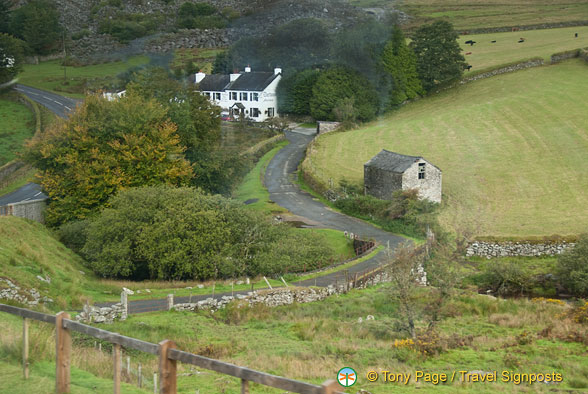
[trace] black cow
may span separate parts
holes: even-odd
[[[465,41],[465,44],[470,44],[472,47],[476,42],[472,40],[467,40],[469,41]]]
[[[463,68],[469,71],[471,70],[472,66],[473,65],[468,65]]]
[[[496,43],[496,40],[492,40],[494,41],[491,41],[491,43]]]

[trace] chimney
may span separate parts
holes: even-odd
[[[274,68],[274,74],[277,75],[282,73],[282,69],[280,68]]]
[[[251,67],[248,65],[249,66],[245,67],[245,72],[249,72],[247,73],[251,72]]]
[[[197,84],[201,82],[206,76],[206,74],[200,71],[201,72],[196,73],[195,76],[195,83]]]

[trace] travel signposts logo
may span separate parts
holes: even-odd
[[[349,387],[354,385],[355,384],[357,379],[357,375],[356,371],[351,368],[347,367],[343,367],[345,368],[340,369],[338,373],[337,380],[341,386],[345,387]]]

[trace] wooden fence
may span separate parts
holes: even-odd
[[[69,314],[65,312],[60,312],[55,316],[12,306],[0,304],[0,311],[23,317],[23,371],[25,379],[29,377],[28,333],[29,325],[29,320],[35,320],[55,325],[56,329],[55,339],[56,345],[56,390],[58,394],[70,392],[70,372],[72,345],[71,332],[75,331],[113,344],[113,393],[120,393],[121,372],[122,368],[121,347],[130,348],[158,356],[159,394],[171,394],[177,392],[176,375],[176,365],[178,361],[241,379],[241,394],[249,394],[249,382],[253,382],[263,385],[288,391],[294,393],[325,394],[336,394],[340,386],[333,380],[326,381],[321,386],[277,376],[194,354],[177,349],[174,342],[166,339],[158,344],[147,342],[97,328],[71,320]]]

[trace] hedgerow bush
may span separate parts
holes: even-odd
[[[159,187],[134,188],[123,191],[109,201],[109,206],[90,222],[85,231],[86,240],[81,252],[95,272],[101,276],[118,278],[175,280],[223,278],[243,276],[274,275],[318,268],[334,259],[335,253],[322,237],[299,232],[284,224],[275,224],[263,214],[248,210],[241,204],[219,196],[209,196],[194,188],[173,188]]]
[[[578,296],[584,296],[588,295],[588,233],[580,236],[574,248],[565,251],[558,259],[558,274],[563,285],[574,294]]]
[[[443,232],[437,222],[437,204],[426,200],[419,200],[417,190],[395,191],[391,200],[381,200],[372,196],[359,194],[354,191],[343,198],[337,199],[334,204],[336,208],[349,215],[373,221],[388,231],[416,237],[424,237],[428,227],[439,235]],[[347,191],[356,189],[347,187]]]

